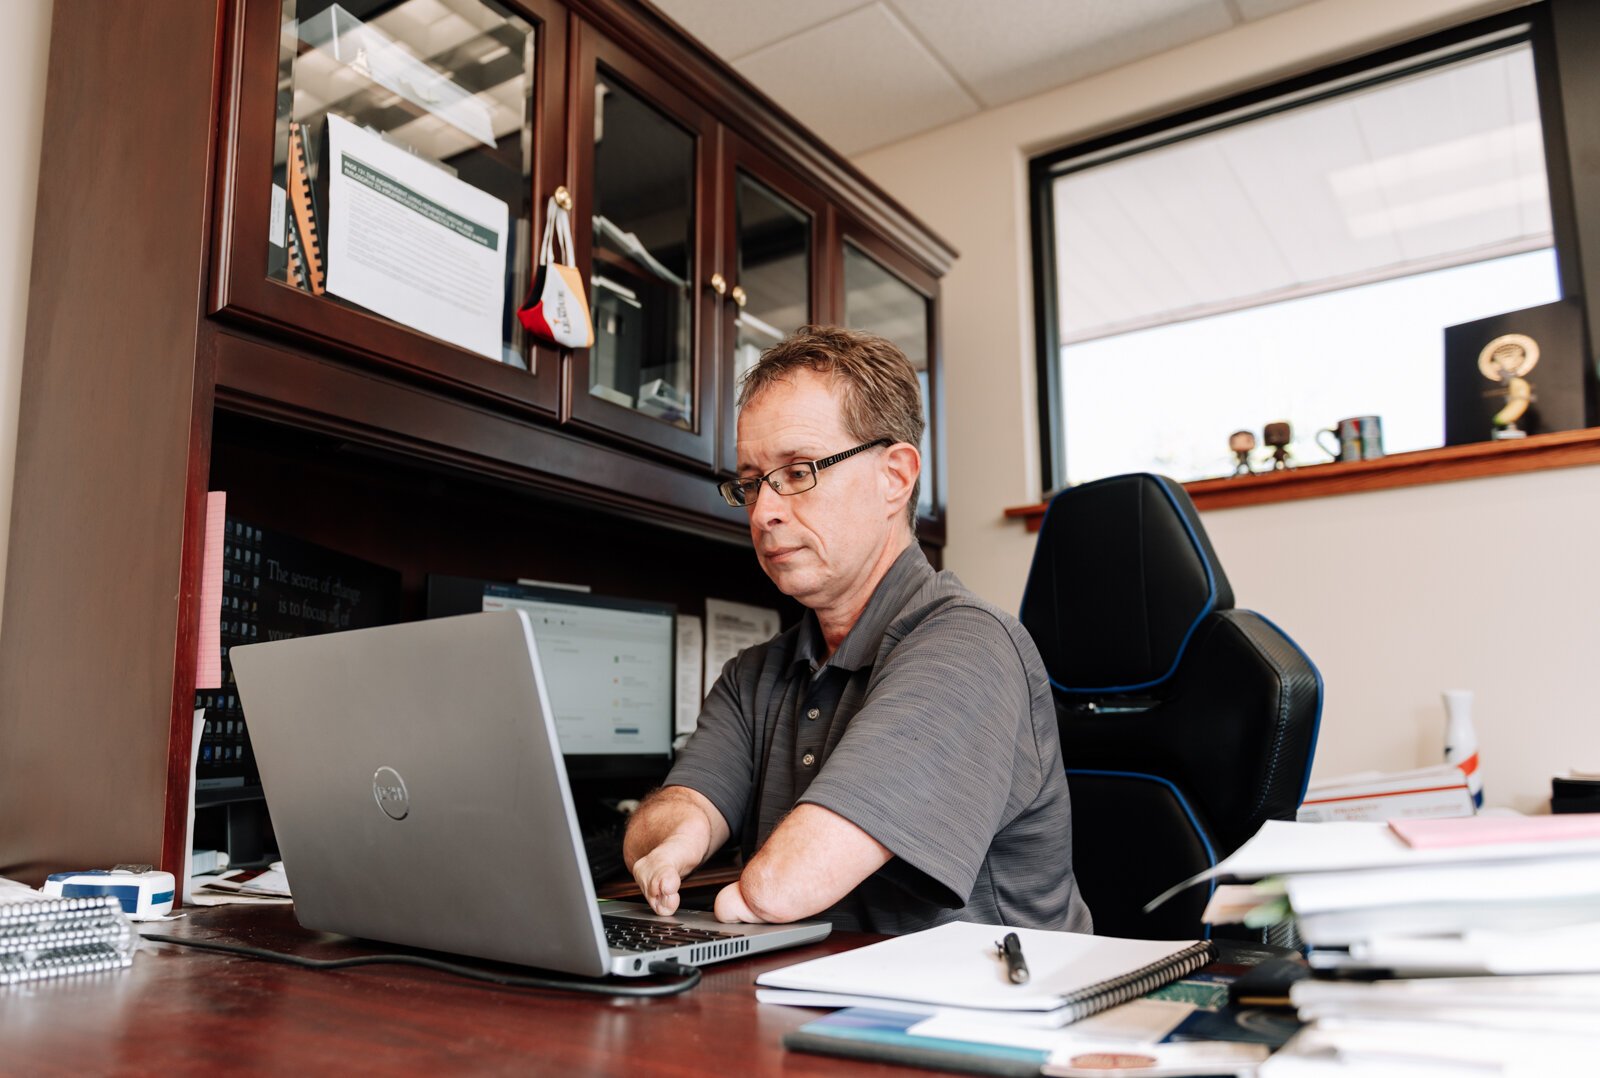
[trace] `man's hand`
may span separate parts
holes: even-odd
[[[681,880],[728,840],[729,829],[721,814],[706,797],[689,788],[672,786],[653,792],[631,818],[623,843],[624,860],[652,909],[659,915],[669,916],[678,909]]]
[[[682,877],[699,864],[702,857],[696,854],[694,842],[681,835],[674,835],[637,860],[633,865],[632,872],[646,900],[658,915],[667,916],[676,912],[680,902],[679,892]]]
[[[744,900],[739,881],[727,885],[718,893],[714,905],[714,915],[720,921],[727,923],[762,923],[762,918],[755,914]]]

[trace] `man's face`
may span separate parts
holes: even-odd
[[[887,504],[880,449],[863,452],[818,473],[816,487],[792,496],[781,496],[763,483],[748,511],[753,545],[762,568],[781,591],[813,609],[833,608],[875,583],[870,574],[903,513]],[[740,476],[761,475],[794,461],[819,459],[854,447],[859,442],[844,428],[837,394],[826,377],[802,368],[767,389],[743,407],[738,422],[737,448]]]

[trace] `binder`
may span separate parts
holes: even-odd
[[[290,230],[289,261],[291,282],[315,295],[322,295],[325,289],[325,273],[319,228],[310,176],[305,124],[291,122],[289,132],[288,173],[288,196],[291,209],[292,224]]]

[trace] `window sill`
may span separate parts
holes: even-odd
[[[1538,435],[1515,441],[1478,443],[1396,454],[1370,461],[1319,464],[1245,476],[1198,480],[1184,485],[1198,509],[1204,511],[1518,473],[1600,463],[1600,427]],[[1048,503],[1004,509],[1005,518],[1024,520],[1029,533],[1040,530]]]

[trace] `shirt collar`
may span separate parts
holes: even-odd
[[[875,661],[881,640],[890,623],[903,609],[911,597],[934,573],[919,545],[914,541],[897,558],[879,583],[853,627],[827,662],[833,667],[854,671],[869,666]],[[813,670],[822,662],[826,653],[826,645],[815,613],[808,610],[802,620],[795,655],[795,662],[804,662]]]

